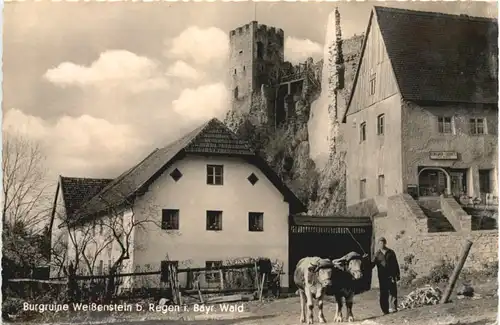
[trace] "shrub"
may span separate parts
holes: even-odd
[[[406,286],[411,286],[413,279],[414,281],[417,277],[417,272],[413,270],[414,260],[415,256],[412,254],[408,254],[410,255],[406,255],[403,259],[404,262],[401,267],[402,274],[400,282],[401,286],[405,287]]]
[[[445,259],[443,258],[439,263],[439,264],[434,266],[429,273],[430,274],[426,277],[430,283],[437,284],[444,283],[442,282],[447,282],[450,278],[455,266],[455,263],[449,259]]]
[[[8,320],[9,316],[7,315],[15,315],[19,314],[22,310],[23,304],[23,300],[19,298],[17,298],[7,297],[2,303],[2,317],[4,320]]]

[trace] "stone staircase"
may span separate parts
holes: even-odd
[[[422,199],[418,201],[418,204],[424,214],[426,215],[427,219],[428,233],[444,232],[452,232],[456,231],[453,226],[442,212],[441,209],[439,198],[434,199]]]

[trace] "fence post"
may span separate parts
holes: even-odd
[[[450,279],[444,295],[443,296],[440,302],[442,304],[447,303],[448,300],[453,290],[457,280],[468,256],[470,250],[473,243],[469,240],[467,240],[464,248],[461,255],[459,262],[456,266]]]
[[[76,269],[73,264],[72,261],[68,267],[67,282],[67,299],[68,299],[70,303],[75,301],[78,300],[78,293],[77,295],[78,288],[78,284],[76,280]]]

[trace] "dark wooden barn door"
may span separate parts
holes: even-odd
[[[372,236],[372,227],[341,227],[307,226],[291,226],[290,230],[289,257],[289,286],[291,290],[295,291],[296,287],[294,283],[293,276],[298,261],[303,258],[315,256],[332,259],[339,258],[350,252],[354,251],[362,255],[365,253],[371,256]],[[366,266],[363,278],[360,282],[358,287],[358,291],[362,292],[370,289],[372,272]]]

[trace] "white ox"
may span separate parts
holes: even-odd
[[[305,257],[298,262],[294,273],[294,280],[295,284],[298,288],[298,292],[300,296],[301,311],[300,322],[304,323],[306,319],[305,315],[307,306],[307,324],[313,324],[313,307],[314,309],[313,299],[317,299],[318,309],[319,309],[318,314],[319,322],[324,323],[326,322],[323,311],[323,299],[326,287],[331,285],[333,264],[331,260],[318,257]]]

